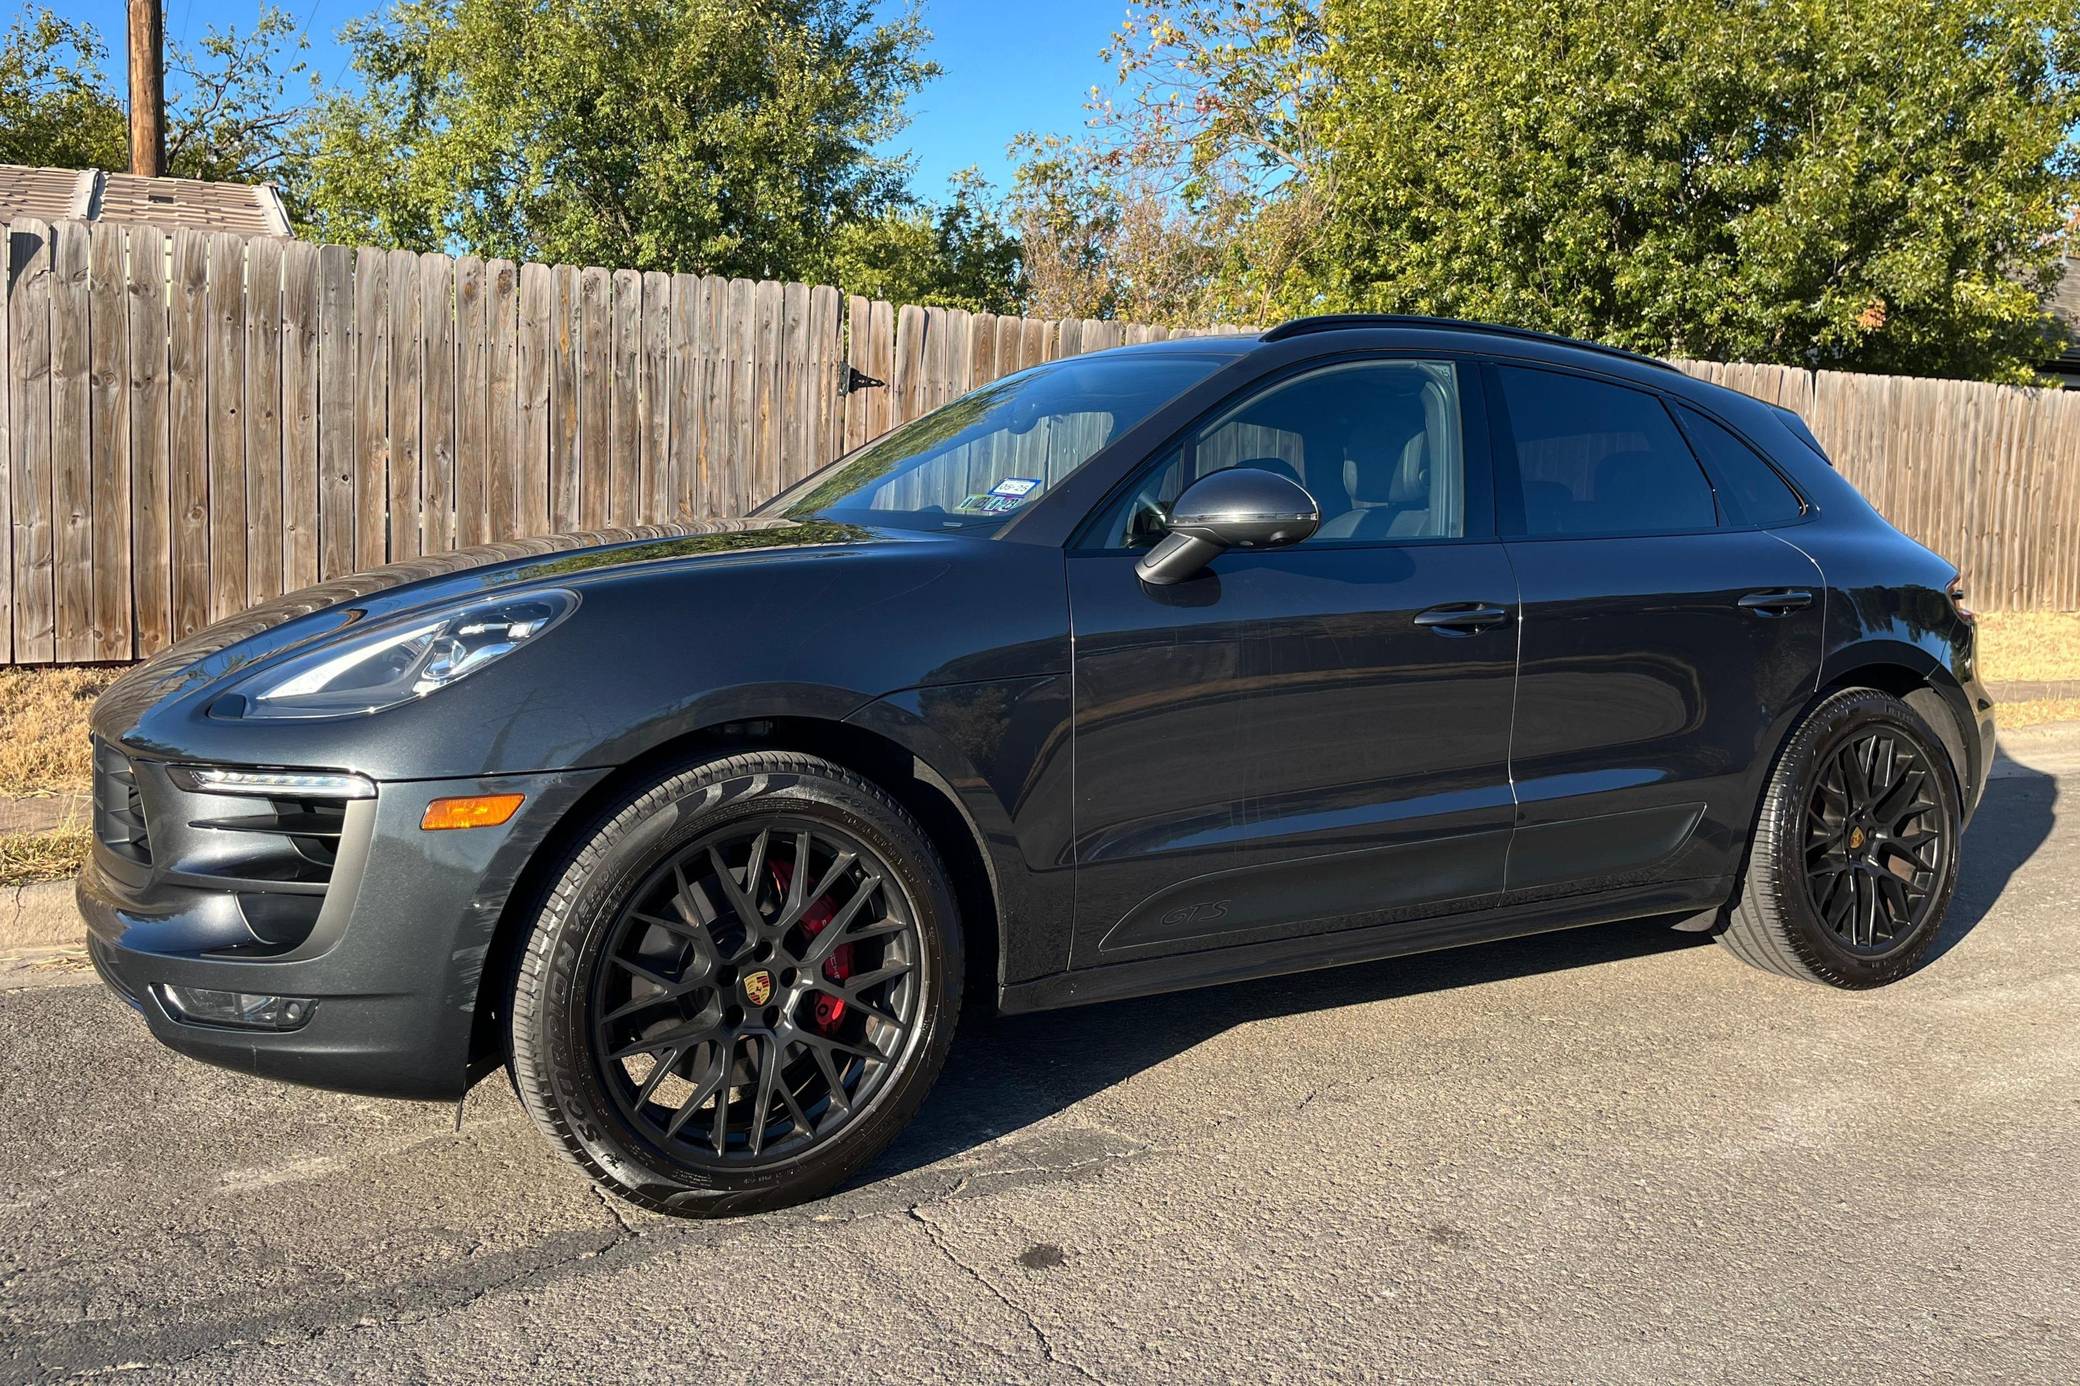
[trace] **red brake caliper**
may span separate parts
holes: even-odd
[[[827,1035],[835,1033],[847,1010],[844,1000],[819,992],[812,999],[811,1022],[818,1031]],[[826,896],[811,903],[802,915],[801,928],[812,940],[829,925],[836,912],[834,903]],[[853,944],[847,943],[838,946],[824,964],[823,974],[828,981],[841,984],[852,974]],[[771,864],[777,891],[784,898],[788,891],[792,876],[792,864],[776,860]]]

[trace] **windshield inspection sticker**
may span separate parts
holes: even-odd
[[[1008,514],[1029,501],[1037,490],[1045,484],[1042,480],[1030,478],[1008,478],[999,482],[987,493],[969,494],[955,508],[965,513],[992,515]]]

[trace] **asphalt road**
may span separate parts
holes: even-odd
[[[372,1102],[249,1081],[162,1053],[128,1012],[70,973],[11,974],[0,997],[0,1376],[109,1372],[216,1380],[348,1377],[819,1381],[1538,1379],[1867,1382],[2080,1379],[2080,826],[2080,732],[2019,734],[1968,840],[1965,875],[1939,959],[1901,986],[1856,996],[1770,978],[1691,938],[1642,924],[984,1026],[967,1035],[918,1126],[863,1182],[810,1209],[719,1224],[673,1223],[604,1199],[547,1152],[502,1083],[480,1085],[456,1134],[453,1109]]]

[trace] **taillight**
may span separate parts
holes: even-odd
[[[1976,612],[1966,604],[1965,589],[1961,574],[1953,575],[1948,587],[1948,595],[1958,615],[1967,622],[1975,621]]]

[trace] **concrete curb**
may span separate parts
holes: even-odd
[[[71,879],[0,888],[0,954],[33,949],[84,948],[86,927],[75,906]]]
[[[1988,694],[1996,703],[2038,700],[2080,699],[2080,678],[2055,680],[1990,682],[1986,685]]]

